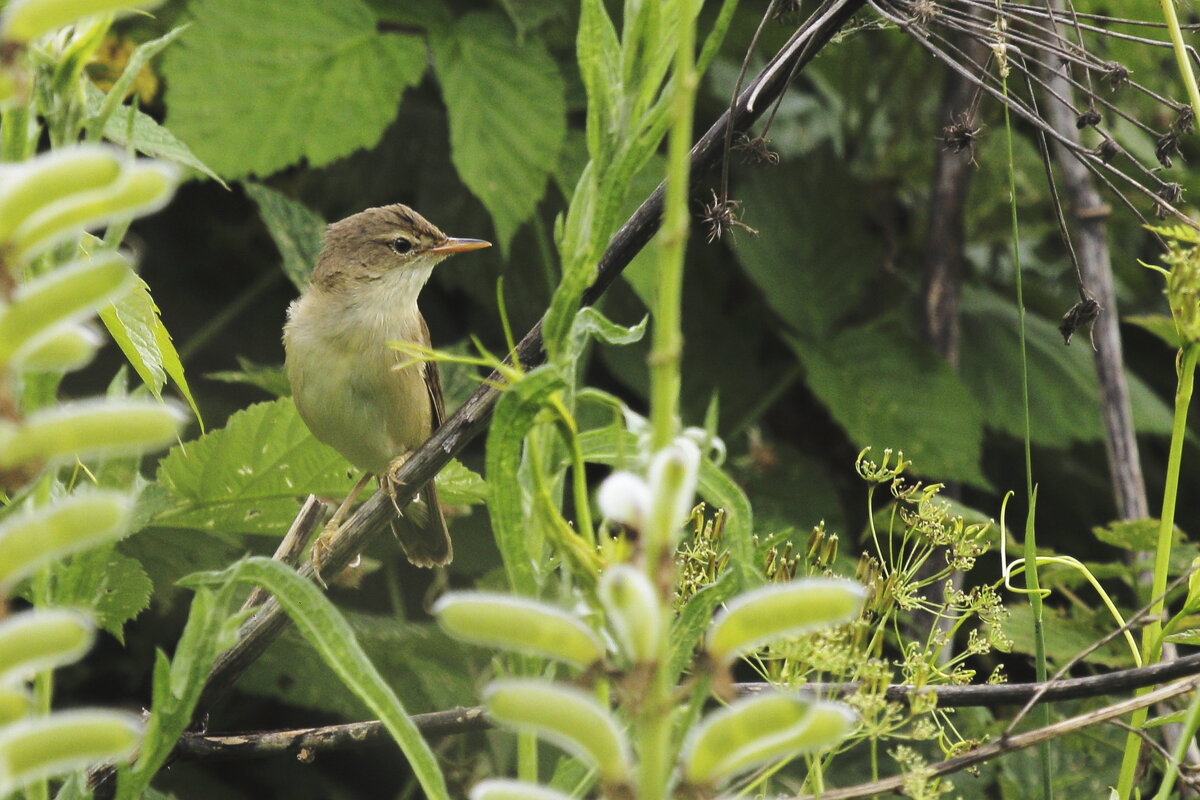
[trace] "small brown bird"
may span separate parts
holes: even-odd
[[[393,473],[412,450],[424,442],[444,418],[443,399],[437,363],[425,362],[400,366],[411,358],[388,345],[391,341],[430,346],[429,330],[417,306],[418,296],[436,264],[452,254],[491,246],[486,240],[450,238],[409,207],[397,204],[366,210],[328,226],[323,247],[306,291],[290,306],[284,332],[286,368],[298,413],[316,438],[338,451],[354,466],[378,477],[382,486],[391,490]],[[405,518],[392,525],[413,565],[428,567],[450,563],[453,550],[432,481],[419,491],[420,513],[416,501],[402,512]]]

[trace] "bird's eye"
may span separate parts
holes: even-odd
[[[413,248],[413,243],[409,240],[403,237],[398,237],[390,242],[390,246],[397,254],[404,255],[410,253]]]

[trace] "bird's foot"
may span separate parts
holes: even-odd
[[[381,487],[387,494],[398,516],[404,516],[404,512],[399,505],[397,497],[398,489],[404,486],[404,482],[399,480],[397,476],[408,459],[409,454],[406,453],[398,456],[391,461],[386,472],[380,476]]]
[[[320,570],[330,549],[340,533],[342,523],[359,494],[371,477],[371,473],[365,473],[338,507],[331,518],[325,525],[314,541],[309,554],[309,562],[313,569],[313,574],[317,581],[324,589],[328,590],[328,585],[321,575]]]

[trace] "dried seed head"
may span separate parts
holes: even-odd
[[[763,136],[751,137],[744,133],[740,133],[733,149],[744,152],[743,163],[765,163],[776,166],[780,160],[779,154],[769,148],[770,140]]]
[[[702,218],[709,231],[707,240],[710,244],[720,239],[726,232],[731,234],[734,228],[742,229],[754,236],[759,235],[756,230],[737,219],[736,212],[741,203],[734,200],[721,200],[713,190],[713,202],[705,205]]]
[[[1177,156],[1182,157],[1178,141],[1178,134],[1173,130],[1165,133],[1158,138],[1156,142],[1155,153],[1157,159],[1162,166],[1169,169],[1172,165],[1172,156]]]
[[[1079,115],[1076,121],[1076,127],[1081,130],[1087,127],[1099,125],[1102,120],[1101,114],[1093,105]]]
[[[1183,189],[1179,183],[1165,183],[1157,194],[1164,202],[1156,202],[1154,208],[1155,215],[1160,219],[1165,219],[1171,212],[1171,207],[1175,205],[1182,199]]]
[[[927,26],[938,18],[942,12],[936,0],[914,0],[909,6],[913,21],[922,26]]]
[[[975,124],[973,117],[969,112],[962,112],[956,121],[942,129],[942,139],[947,149],[955,153],[967,152],[970,163],[975,164],[975,149],[983,128]]]
[[[1172,126],[1173,130],[1180,135],[1188,135],[1193,133],[1195,129],[1195,115],[1194,111],[1190,105],[1183,104],[1176,107],[1177,117]]]
[[[1117,62],[1107,62],[1102,69],[1102,75],[1108,82],[1111,90],[1115,91],[1129,81],[1129,70],[1123,65]]]
[[[1090,296],[1078,302],[1065,313],[1058,329],[1064,338],[1064,344],[1069,346],[1073,334],[1083,327],[1092,325],[1103,309],[1096,300]],[[1092,346],[1095,351],[1094,340]]]
[[[1120,146],[1110,137],[1106,136],[1093,152],[1096,155],[1106,164],[1110,163],[1120,152]]]

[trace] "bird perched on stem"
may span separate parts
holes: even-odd
[[[308,287],[290,307],[284,333],[286,368],[298,413],[316,438],[338,451],[355,467],[367,471],[313,547],[327,546],[347,508],[372,473],[395,500],[394,474],[410,452],[424,442],[444,418],[444,405],[437,363],[413,360],[388,343],[407,343],[429,348],[430,332],[416,302],[434,267],[449,255],[490,246],[488,241],[448,237],[408,206],[397,204],[366,210],[330,225]],[[432,480],[403,511],[393,527],[413,565],[428,567],[450,563],[453,551]]]

